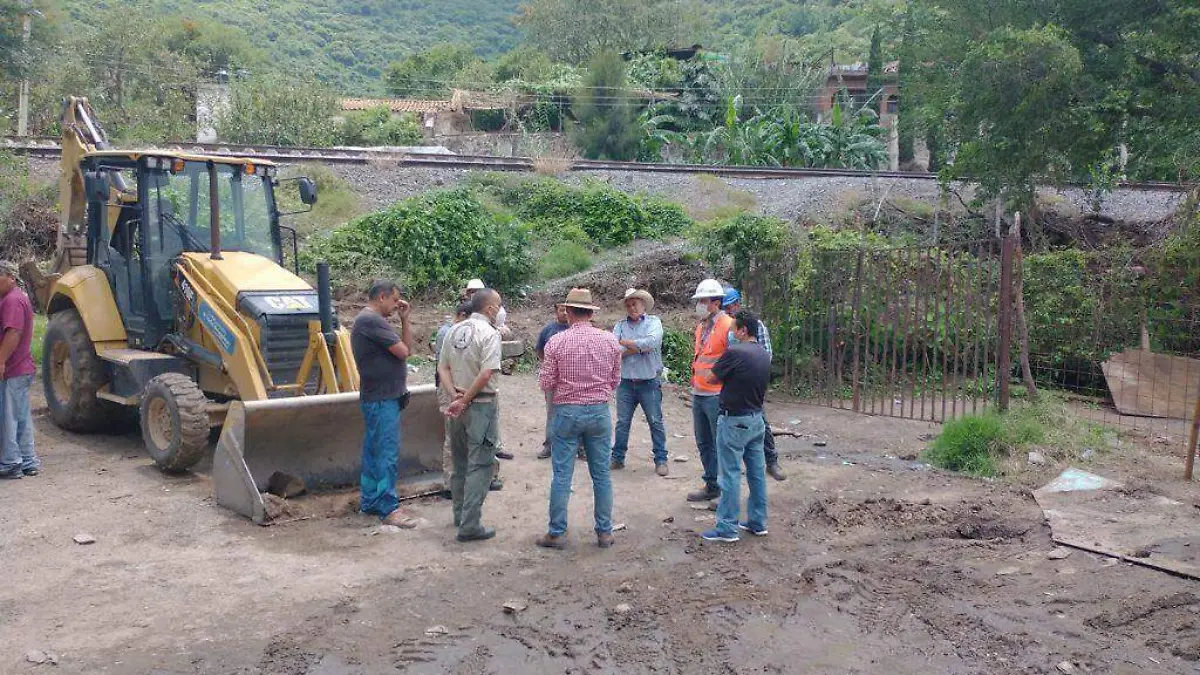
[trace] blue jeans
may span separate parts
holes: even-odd
[[[552,455],[553,475],[549,505],[549,534],[561,537],[567,530],[569,501],[576,458],[576,448],[582,443],[585,449],[589,472],[593,483],[595,532],[609,534],[612,530],[611,514],[613,505],[613,495],[610,474],[611,448],[611,415],[607,404],[579,405],[563,404],[555,406],[552,428]]]
[[[628,448],[628,441],[633,415],[637,406],[641,405],[649,426],[655,464],[665,464],[668,460],[665,429],[662,407],[662,395],[661,384],[658,379],[648,380],[622,379],[616,391],[616,401],[618,417],[612,449],[612,460],[624,463]]]
[[[40,469],[40,463],[34,449],[33,424],[30,405],[29,391],[34,375],[26,375],[0,380],[0,472],[10,472],[16,470],[28,471]]]
[[[747,524],[754,530],[767,529],[767,501],[765,463],[763,448],[765,428],[764,419],[761,414],[736,416],[721,415],[718,424],[718,440],[720,471],[719,485],[721,493],[718,505],[716,531],[723,535],[734,536],[738,535],[738,520],[740,512],[740,490],[743,462],[745,466],[749,495],[747,510]]]
[[[706,486],[710,491],[715,491],[718,487],[718,477],[719,467],[717,451],[717,440],[718,418],[720,411],[719,396],[701,396],[693,395],[692,406],[694,430],[697,446],[703,467],[703,479]]]
[[[365,433],[362,451],[361,490],[360,511],[384,517],[395,511],[399,503],[396,491],[400,437],[401,412],[399,399],[386,400],[360,403],[365,423]]]

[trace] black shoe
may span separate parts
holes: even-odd
[[[34,477],[39,475],[40,471],[37,467],[32,469],[27,469],[23,470],[23,475],[27,477]]]
[[[549,459],[551,456],[551,448],[544,446],[542,450],[537,454],[536,459]]]
[[[498,459],[507,460],[514,460],[514,455],[506,451],[498,451],[494,454]]]
[[[689,493],[686,498],[688,502],[698,502],[716,500],[720,495],[720,489],[707,486],[696,491]]]
[[[498,478],[492,480],[489,486],[489,491],[499,491],[503,489],[504,484],[502,480]]]
[[[480,541],[493,538],[496,534],[496,529],[488,527],[484,527],[480,530],[473,533],[459,533],[456,538],[460,542]]]
[[[11,479],[9,480],[21,479],[24,475],[21,469],[19,467],[8,471],[0,472],[0,479]]]

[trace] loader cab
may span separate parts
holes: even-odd
[[[151,350],[176,329],[174,261],[183,252],[211,253],[213,206],[218,212],[220,250],[255,253],[282,265],[284,260],[274,190],[275,167],[238,160],[226,161],[166,155],[123,155],[100,153],[86,157],[82,163],[87,199],[87,261],[103,271],[111,285],[131,347]],[[216,184],[216,195],[209,191]]]

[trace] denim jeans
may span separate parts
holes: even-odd
[[[767,529],[767,507],[766,478],[763,445],[765,425],[763,416],[758,414],[745,416],[721,415],[718,424],[718,448],[720,467],[720,499],[718,504],[716,529],[719,534],[733,536],[738,535],[738,520],[740,512],[740,489],[743,463],[749,491],[746,523],[754,530]]]
[[[34,448],[33,424],[30,404],[29,391],[34,375],[26,375],[0,380],[0,472],[9,472],[18,469],[24,471],[39,469],[40,463]]]
[[[653,456],[655,464],[665,464],[668,460],[665,428],[662,407],[662,395],[661,384],[658,379],[648,380],[622,379],[616,391],[616,404],[618,417],[612,449],[612,459],[623,463],[626,457],[631,423],[636,407],[640,404],[645,415],[651,434]]]
[[[718,477],[719,467],[717,451],[717,439],[718,417],[720,410],[719,396],[701,396],[693,395],[693,403],[692,407],[695,439],[703,467],[703,478],[705,485],[714,492],[718,487]]]
[[[549,505],[549,535],[561,536],[567,531],[569,502],[576,457],[576,449],[581,441],[584,446],[594,494],[594,528],[597,533],[610,533],[612,529],[611,515],[613,504],[613,494],[610,473],[611,449],[610,441],[612,432],[611,415],[607,404],[579,405],[564,404],[556,406],[552,429],[552,455],[553,475]]]
[[[399,399],[386,400],[360,403],[365,425],[365,432],[362,450],[361,488],[360,511],[385,517],[396,509],[399,503],[396,490],[400,444],[401,409]]]
[[[764,436],[764,453],[767,466],[773,466],[778,464],[778,453],[775,446],[774,437],[770,427],[769,421],[766,420],[764,412],[763,419],[765,427]]]

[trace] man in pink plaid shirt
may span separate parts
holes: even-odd
[[[614,335],[590,325],[597,307],[593,305],[590,290],[577,288],[570,291],[565,302],[571,326],[548,341],[539,376],[540,387],[553,395],[554,413],[550,428],[553,475],[549,503],[549,531],[536,540],[538,546],[557,549],[566,547],[567,511],[575,462],[575,448],[583,444],[593,485],[595,530],[600,548],[609,548],[613,543],[611,512],[613,499],[610,471],[612,427],[609,403],[620,381],[622,348]]]

